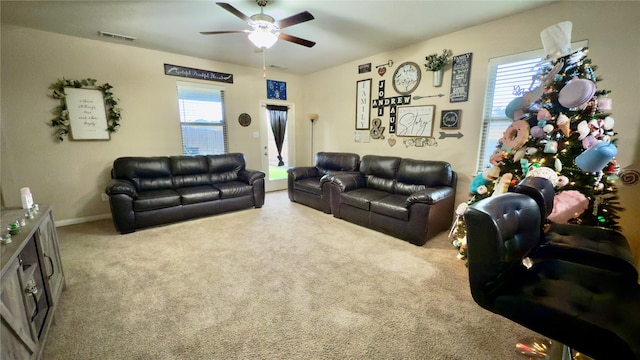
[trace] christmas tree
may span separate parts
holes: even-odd
[[[506,108],[505,114],[514,121],[506,130],[490,158],[491,167],[478,174],[472,181],[470,187],[471,197],[467,203],[460,204],[456,210],[456,219],[449,234],[459,251],[458,258],[466,258],[466,233],[462,216],[468,206],[482,199],[506,192],[527,176],[540,176],[550,180],[555,188],[554,210],[548,218],[552,222],[579,224],[619,230],[618,219],[619,204],[615,182],[618,178],[619,168],[615,160],[616,154],[614,120],[611,116],[612,101],[607,90],[598,90],[596,85],[601,79],[595,75],[596,67],[588,56],[588,47],[573,51],[569,50],[571,22],[564,22],[544,30],[541,34],[546,51],[548,46],[544,40],[564,38],[566,43],[540,64],[538,75],[528,90],[514,89],[514,98]]]

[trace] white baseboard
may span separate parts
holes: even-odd
[[[71,225],[94,221],[108,219],[112,218],[110,213],[108,214],[104,214],[86,217],[72,219],[60,220],[56,220],[55,223],[56,227],[66,226]]]

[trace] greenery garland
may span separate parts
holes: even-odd
[[[52,84],[49,88],[53,90],[52,97],[60,101],[60,105],[55,108],[54,113],[57,116],[51,120],[50,125],[55,128],[54,135],[61,143],[69,133],[70,125],[69,114],[65,100],[66,96],[64,89],[65,87],[82,88],[90,88],[100,90],[103,94],[107,114],[107,131],[110,133],[116,132],[120,125],[121,115],[121,109],[117,107],[117,103],[118,99],[114,97],[111,90],[113,87],[107,83],[96,86],[97,80],[89,78],[81,80],[68,80],[63,78]]]

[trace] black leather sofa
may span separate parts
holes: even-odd
[[[449,163],[441,161],[418,160],[387,156],[365,155],[361,161],[358,172],[336,175],[331,178],[331,205],[333,216],[410,242],[420,246],[440,232],[449,228],[453,218],[457,178]]]
[[[290,200],[322,211],[326,213],[331,213],[330,198],[330,180],[332,175],[347,171],[357,171],[360,159],[359,154],[336,152],[318,152],[315,157],[315,166],[295,167],[288,169],[288,195]]]
[[[200,217],[254,207],[259,209],[265,203],[264,172],[246,169],[244,155],[240,153],[231,153],[222,155],[153,157],[122,157],[115,160],[111,173],[112,178],[104,191],[108,194],[114,224],[117,230],[123,234],[132,232],[138,229]]]

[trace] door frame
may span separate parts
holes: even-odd
[[[262,169],[265,173],[265,191],[268,192],[287,189],[287,179],[269,180],[269,168],[268,145],[269,135],[270,137],[268,111],[265,106],[268,104],[272,105],[289,106],[287,117],[287,126],[285,134],[287,141],[287,158],[289,163],[284,165],[292,168],[295,157],[295,120],[296,116],[295,109],[295,104],[291,102],[279,100],[259,100],[260,117],[260,153]]]

